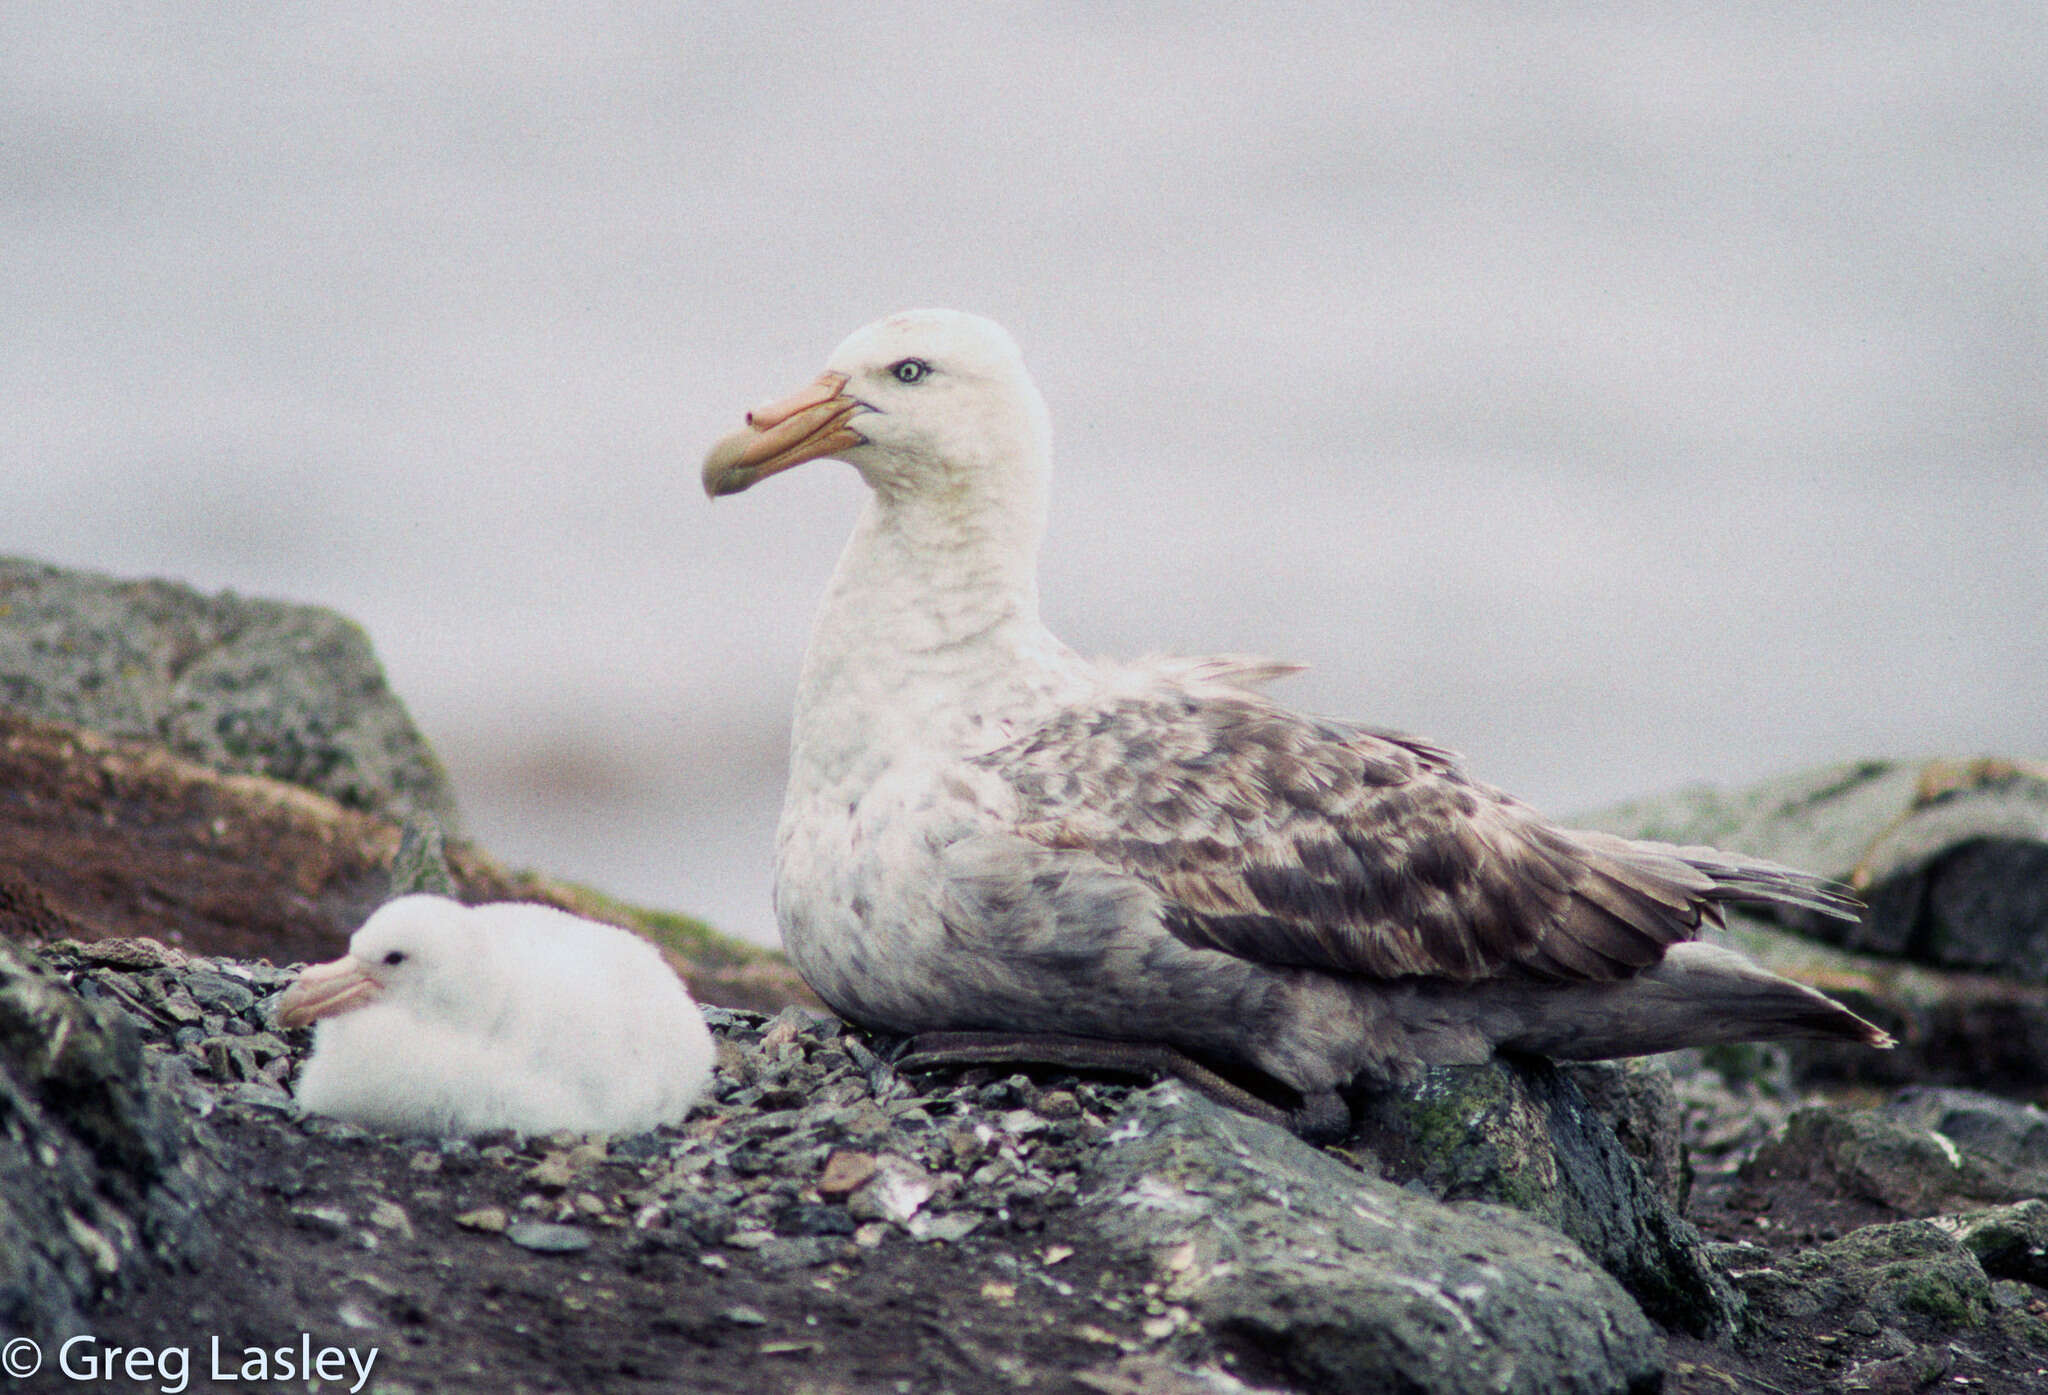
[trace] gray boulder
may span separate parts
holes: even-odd
[[[1379,1092],[1359,1101],[1359,1141],[1370,1149],[1386,1175],[1448,1201],[1486,1201],[1512,1206],[1557,1228],[1627,1289],[1648,1315],[1663,1325],[1703,1337],[1726,1337],[1735,1331],[1743,1314],[1740,1296],[1710,1262],[1703,1240],[1591,1105],[1571,1074],[1545,1061],[1497,1059],[1482,1066],[1434,1069],[1412,1090]],[[1677,1169],[1675,1105],[1667,1076],[1651,1063],[1640,1063],[1633,1072],[1619,1065],[1584,1072],[1659,1169]],[[1669,1112],[1661,1119],[1653,1102],[1661,1100]]]
[[[0,1335],[46,1337],[83,1331],[85,1310],[129,1279],[148,1258],[175,1259],[201,1252],[209,1242],[203,1209],[225,1189],[218,1171],[196,1146],[175,1106],[147,1079],[138,1031],[119,1012],[85,1003],[25,950],[0,939],[0,1132],[7,1140],[0,1147]]]
[[[1783,1129],[1766,1142],[1743,1167],[1743,1176],[1755,1184],[1791,1178],[1808,1181],[1915,1216],[2028,1197],[2048,1197],[2048,1112],[1964,1090],[1917,1088],[1905,1091],[1882,1109],[1807,1107],[1793,1113]]]
[[[1769,1139],[1741,1169],[1742,1178],[1757,1186],[1791,1179],[1812,1182],[1853,1198],[1878,1203],[1908,1215],[1923,1216],[1970,1204],[2011,1198],[2011,1172],[1963,1150],[1936,1131],[1890,1118],[1877,1111],[1815,1106],[1795,1111],[1782,1132]]]
[[[1084,1166],[1081,1206],[1090,1223],[1134,1261],[1154,1265],[1171,1300],[1184,1305],[1219,1339],[1252,1347],[1313,1390],[1337,1392],[1414,1391],[1437,1395],[1649,1391],[1661,1380],[1658,1344],[1650,1323],[1620,1286],[1559,1233],[1515,1210],[1473,1202],[1446,1205],[1348,1167],[1272,1125],[1236,1114],[1168,1082],[1133,1097]]]
[[[2048,1196],[2048,1110],[1971,1090],[1936,1087],[1911,1087],[1902,1091],[1883,1108],[1889,1117],[1940,1133],[1962,1150],[2008,1172],[2013,1188]]]
[[[122,579],[15,558],[0,558],[0,706],[113,735],[158,741],[181,756],[226,772],[264,775],[317,790],[348,806],[400,819],[422,813],[453,829],[456,805],[447,776],[386,681],[365,633],[349,619],[323,608],[202,593],[171,581]]]

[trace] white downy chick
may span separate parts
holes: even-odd
[[[409,895],[385,904],[352,936],[346,957],[306,969],[280,1002],[276,1019],[285,1028],[317,1024],[313,1051],[297,1085],[302,1108],[377,1130],[406,1134],[466,1135],[502,1128],[527,1132],[633,1133],[681,1120],[708,1085],[715,1050],[699,1009],[655,947],[624,930],[539,904],[501,903],[470,907],[440,896]]]

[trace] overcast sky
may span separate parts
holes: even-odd
[[[846,332],[908,305],[953,304],[1009,325],[1052,404],[1060,469],[1043,583],[1048,620],[1084,652],[1252,650],[1312,664],[1284,693],[1307,707],[1423,732],[1467,752],[1477,773],[1559,813],[1691,780],[1731,782],[1847,755],[2048,749],[2048,9],[2040,5],[979,5],[207,4],[6,6],[0,28],[0,551],[332,605],[367,625],[399,690],[453,769],[472,833],[509,859],[771,936],[767,870],[792,686],[814,604],[858,500],[850,470],[821,462],[713,509],[696,485],[701,451],[751,404],[808,380]]]

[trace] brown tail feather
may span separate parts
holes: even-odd
[[[1696,942],[1674,945],[1659,964],[1625,981],[1582,985],[1498,983],[1483,988],[1490,1001],[1491,1036],[1497,1046],[1528,1051],[1568,1060],[1597,1060],[1732,1042],[1799,1038],[1846,1041],[1882,1048],[1894,1045],[1890,1035],[1819,992],[1769,971],[1731,950]]]

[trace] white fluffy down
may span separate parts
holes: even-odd
[[[502,1128],[528,1132],[630,1133],[681,1120],[708,1085],[715,1051],[699,1008],[654,947],[626,931],[537,904],[503,903],[468,908],[446,898],[413,894],[381,907],[351,938],[350,957],[379,985],[372,1001],[318,1021],[313,1050],[297,1086],[304,1109],[380,1130],[424,1135],[464,1135]]]

